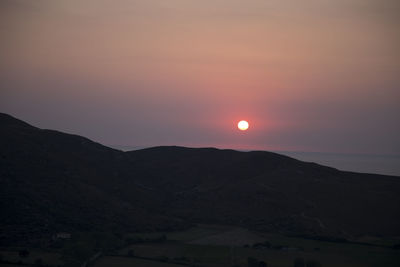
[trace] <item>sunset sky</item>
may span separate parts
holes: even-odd
[[[41,128],[49,128],[85,136],[106,145],[141,147],[161,145],[180,145],[196,147],[211,146],[223,148],[381,154],[400,154],[400,19],[400,0],[308,0],[300,1],[276,0],[0,0],[0,112],[8,113]],[[236,124],[241,119],[249,120],[250,128],[246,131],[238,131]]]

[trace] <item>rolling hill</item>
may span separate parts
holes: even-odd
[[[346,238],[365,235],[386,236],[399,236],[400,230],[400,177],[346,172],[312,163],[303,162],[286,156],[264,151],[243,152],[210,148],[160,147],[124,152],[109,148],[83,137],[37,128],[6,114],[0,114],[0,196],[1,200],[0,243],[8,243],[37,238],[60,231],[88,230],[123,231],[170,230],[185,227],[194,223],[208,223],[238,225],[253,229],[314,237],[323,236]]]

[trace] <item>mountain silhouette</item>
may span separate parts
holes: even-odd
[[[0,113],[0,192],[1,222],[0,243],[9,243],[36,238],[59,231],[93,230],[106,231],[149,231],[182,229],[194,223],[207,223],[237,225],[252,229],[315,237],[322,236],[349,238],[365,235],[390,236],[400,235],[400,177],[392,176],[346,172],[312,163],[303,162],[280,154],[262,151],[243,152],[210,148],[158,147],[125,152],[106,147],[83,137],[50,130],[39,129],[9,115]]]

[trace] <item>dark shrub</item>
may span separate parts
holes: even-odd
[[[43,260],[40,258],[39,258],[35,260],[34,265],[35,266],[43,266]]]
[[[317,262],[319,261],[312,260],[310,260],[306,262],[306,267],[320,267],[322,266],[321,263]]]
[[[30,252],[26,249],[22,250],[19,251],[19,256],[23,258],[25,258],[29,256]]]
[[[305,262],[303,258],[296,258],[294,261],[294,267],[305,267]]]
[[[134,250],[130,249],[127,254],[127,256],[132,257],[134,256]]]
[[[249,256],[247,260],[248,264],[248,267],[258,267],[259,262],[258,261],[257,259],[250,257]]]

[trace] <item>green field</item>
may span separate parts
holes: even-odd
[[[182,267],[182,265],[179,265],[170,263],[166,263],[150,260],[139,259],[135,258],[119,257],[109,256],[105,256],[98,260],[95,265],[97,267],[107,267],[111,266],[116,267],[137,266],[146,267]]]
[[[38,262],[39,259],[43,266],[44,265],[56,266],[60,266],[64,265],[61,254],[56,251],[47,251],[39,249],[29,249],[29,255],[25,257],[19,256],[19,250],[23,249],[25,248],[14,248],[12,249],[4,249],[0,250],[0,252],[2,259],[14,264],[7,264],[2,262],[0,266],[15,266],[14,262],[15,263],[29,264],[33,265]]]
[[[133,251],[135,256],[151,258],[163,258],[173,262],[183,257],[186,263],[195,264],[202,266],[247,266],[247,259],[250,257],[267,262],[268,266],[285,267],[293,266],[294,259],[301,257],[307,260],[315,260],[328,267],[340,266],[357,267],[372,267],[391,266],[396,267],[400,266],[400,251],[390,248],[347,243],[338,243],[289,237],[276,234],[255,233],[241,228],[225,226],[201,225],[183,232],[138,234],[134,237],[149,238],[155,238],[159,235],[166,234],[167,242],[146,242],[132,245],[119,251],[119,255],[127,255],[129,250]],[[268,241],[273,248],[252,248],[253,243]]]
[[[94,256],[94,260],[88,262],[88,266],[97,267],[115,266],[120,267],[176,267],[180,266],[217,267],[248,266],[248,259],[252,258],[258,262],[266,262],[269,267],[293,267],[295,258],[301,258],[307,261],[313,261],[325,267],[400,267],[400,251],[389,247],[399,242],[395,239],[387,240],[371,237],[363,238],[370,244],[343,243],[320,241],[269,233],[260,233],[237,227],[218,225],[199,225],[184,231],[117,234],[92,232],[74,233],[72,239],[67,241],[60,247],[51,249],[27,248],[0,248],[1,261],[0,266],[9,267],[26,265],[39,266],[38,259],[42,265],[51,267],[56,266],[77,267]],[[22,250],[29,250],[29,255],[24,257],[18,253]]]

